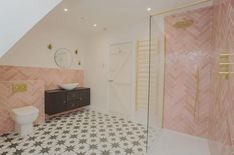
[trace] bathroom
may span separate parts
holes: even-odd
[[[234,121],[232,99],[233,83],[233,62],[234,6],[233,0],[140,0],[101,0],[73,0],[33,1],[25,0],[18,2],[10,0],[0,2],[3,7],[0,13],[1,25],[0,63],[0,154],[47,154],[52,155],[59,154],[116,155],[140,155],[144,154],[155,155],[233,155]]]

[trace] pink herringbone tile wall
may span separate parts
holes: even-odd
[[[84,83],[84,72],[81,70],[60,69],[43,68],[29,67],[7,66],[0,66],[0,81],[5,81],[24,80],[40,80],[44,81],[45,87],[46,90],[50,89],[54,89],[58,88],[58,84],[65,83],[74,83],[78,82],[82,87]]]
[[[169,16],[165,18],[166,51],[165,81],[164,123],[164,127],[169,129],[188,134],[201,137],[208,137],[209,107],[209,103],[211,102],[210,84],[210,80],[211,62],[210,57],[213,53],[212,48],[212,8],[208,7]],[[192,26],[185,28],[177,28],[174,26],[177,21],[189,20],[193,22]]]
[[[7,133],[13,130],[14,128],[14,122],[11,117],[10,114],[10,110],[14,108],[18,108],[24,106],[34,106],[39,109],[39,116],[37,120],[36,121],[37,124],[44,122],[45,117],[44,110],[44,85],[43,81],[0,81],[0,134]],[[25,92],[17,93],[13,93],[12,90],[12,84],[23,83],[27,85],[27,91]]]
[[[65,83],[79,83],[82,87],[84,83],[84,74],[82,70],[71,70],[59,69],[39,68],[29,67],[7,66],[0,66],[0,134],[6,133],[12,131],[14,128],[14,123],[10,117],[9,112],[12,108],[16,108],[28,105],[32,105],[36,107],[40,110],[40,116],[36,122],[37,123],[42,123],[44,120],[44,91],[51,89],[58,89],[58,84]],[[12,85],[15,83],[26,83],[28,88],[27,92],[19,93],[12,93]]]
[[[210,141],[209,142],[210,149],[212,155],[233,155],[234,147],[234,86],[234,76],[230,75],[229,79],[225,79],[222,75],[219,75],[219,54],[225,52],[232,54],[234,54],[234,0],[214,0],[214,52],[212,74],[212,85],[211,89],[213,94],[214,102],[211,102],[210,109],[209,137]],[[234,68],[232,65],[229,71],[234,73]],[[234,57],[232,56],[230,60],[234,63]]]

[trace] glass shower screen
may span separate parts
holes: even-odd
[[[151,148],[152,144],[156,142],[158,136],[163,125],[163,116],[164,84],[164,61],[165,63],[164,56],[164,46],[165,48],[164,41],[164,35],[163,18],[156,17],[150,16],[150,22],[149,55],[149,72],[148,99],[148,117],[147,124],[148,128],[147,147],[148,152]]]

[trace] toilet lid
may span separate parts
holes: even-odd
[[[24,107],[18,108],[12,110],[14,114],[15,113],[17,115],[22,115],[20,116],[24,115],[28,115],[37,113],[40,111],[38,109],[32,106],[28,106]]]

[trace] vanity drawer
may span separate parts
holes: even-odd
[[[88,100],[90,97],[90,91],[88,88],[87,90],[83,90],[79,92],[79,100]]]
[[[67,110],[70,110],[80,107],[79,105],[79,101],[74,100],[72,101],[68,101],[67,104]]]
[[[72,92],[67,92],[67,99],[68,101],[75,100],[79,100],[80,96],[80,92],[78,91],[70,91]]]

